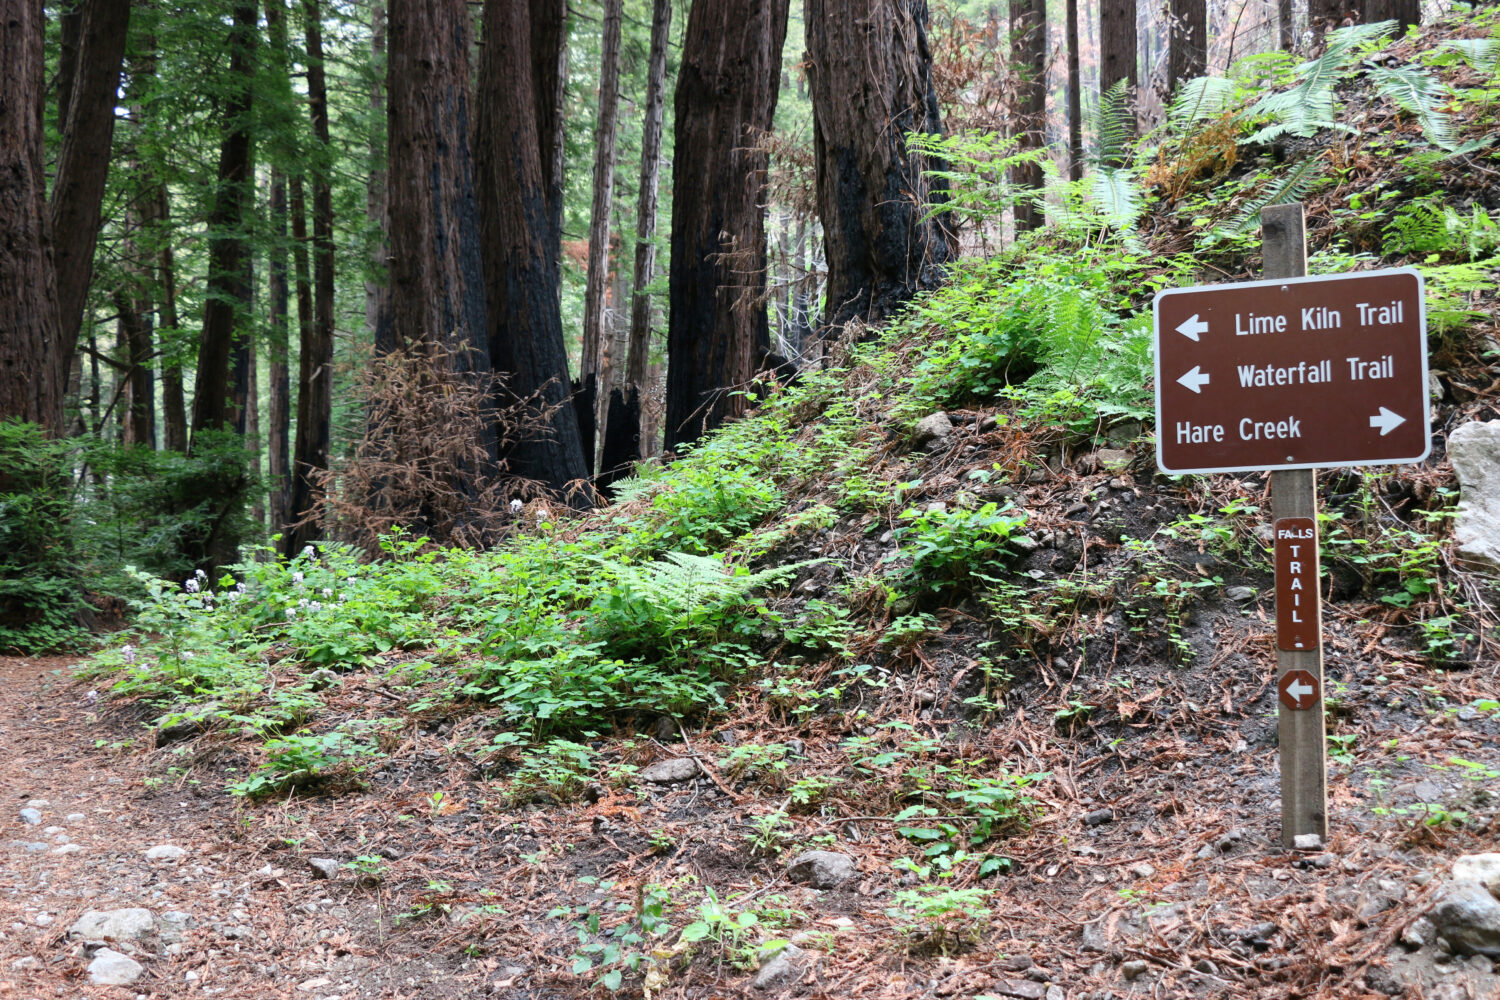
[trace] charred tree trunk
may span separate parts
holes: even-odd
[[[82,0],[76,65],[58,159],[51,203],[60,339],[52,362],[57,371],[53,377],[65,385],[83,318],[93,267],[94,252],[100,228],[102,202],[109,170],[117,100],[130,13],[130,0]]]
[[[1308,12],[1309,26],[1315,39],[1320,40],[1327,31],[1341,26],[1353,9],[1359,6],[1357,0],[1308,0]]]
[[[1278,47],[1284,51],[1291,51],[1295,45],[1294,16],[1292,0],[1277,0],[1277,9]]]
[[[1070,180],[1075,181],[1082,179],[1084,158],[1082,134],[1082,82],[1080,68],[1078,13],[1078,0],[1065,0],[1067,64],[1067,118]]]
[[[675,97],[675,142],[665,439],[668,450],[693,441],[745,409],[745,399],[735,391],[746,386],[760,358],[768,351],[769,330],[764,301],[765,236],[762,200],[768,156],[759,143],[771,126],[777,100],[781,58],[788,17],[787,0],[693,0],[683,41],[682,64]]]
[[[1408,27],[1421,24],[1421,0],[1364,0],[1364,21],[1369,24],[1387,20],[1394,20],[1398,22],[1398,32],[1404,32]]]
[[[1043,148],[1046,122],[1047,66],[1047,33],[1046,0],[1010,0],[1011,61],[1021,75],[1017,126],[1018,150],[1039,150]],[[1032,200],[1028,199],[1014,207],[1015,228],[1018,233],[1039,228],[1045,223],[1045,217]],[[1013,183],[1040,192],[1043,182],[1042,164],[1038,162],[1019,165],[1013,172]]]
[[[523,433],[507,453],[511,470],[557,491],[589,475],[577,411],[571,403],[567,355],[561,326],[559,269],[562,199],[560,178],[561,92],[560,74],[566,13],[565,0],[486,0],[483,16],[484,46],[479,76],[481,97],[476,134],[482,232],[487,252],[483,263],[491,364],[495,372],[504,374],[512,398],[533,401],[544,418],[545,433]]]
[[[300,336],[297,431],[292,458],[288,508],[298,519],[283,532],[282,552],[290,558],[316,535],[316,525],[299,517],[312,507],[317,482],[328,467],[331,435],[335,292],[332,189],[331,178],[333,152],[330,139],[320,11],[317,0],[303,0],[309,105],[315,149],[311,158],[313,186],[313,321],[311,329],[303,328]]]
[[[44,15],[41,0],[0,0],[0,176],[0,418],[15,417],[39,424],[52,434],[63,434],[63,402],[68,366],[59,362],[59,318],[44,167]]]
[[[1207,0],[1171,0],[1170,7],[1171,17],[1169,51],[1169,87],[1173,92],[1181,82],[1204,75],[1206,71],[1207,45]]]
[[[666,49],[672,39],[672,0],[651,0],[651,52],[646,59],[646,94],[645,121],[640,128],[640,183],[637,187],[636,222],[636,268],[630,294],[630,345],[625,356],[625,402],[636,402],[636,452],[631,460],[640,459],[639,399],[646,385],[646,366],[651,360],[651,297],[646,290],[655,274],[655,238],[661,171],[661,123],[666,107]],[[607,424],[617,423],[611,416]]]
[[[595,155],[580,369],[580,375],[585,381],[594,376],[597,385],[600,381],[606,322],[605,300],[609,274],[611,220],[616,156],[616,142],[619,99],[620,48],[622,0],[604,0],[604,14],[598,114],[595,136]],[[593,454],[589,442],[585,441],[585,458],[592,466]]]
[[[372,277],[365,282],[366,325],[371,334],[380,329],[379,319],[386,306],[388,288],[385,278],[389,239],[389,219],[387,209],[387,180],[383,127],[377,126],[371,130],[369,153],[371,166],[366,199],[367,224],[372,235],[371,265]],[[375,3],[372,8],[371,59],[377,71],[383,70],[386,57],[386,9],[384,3]],[[382,74],[378,72],[371,79],[369,101],[372,123],[383,123],[387,108]],[[395,345],[377,342],[375,346],[377,355],[389,353]]]
[[[1134,96],[1138,83],[1138,56],[1136,0],[1101,0],[1099,30],[1101,57],[1099,89],[1101,97],[1121,81],[1125,82],[1127,100],[1134,106]]]
[[[239,426],[243,414],[231,411],[231,392],[239,387],[229,381],[239,342],[250,335],[245,328],[250,297],[249,260],[245,242],[252,191],[252,100],[258,20],[256,4],[235,3],[230,38],[230,95],[224,105],[224,136],[220,151],[216,192],[209,220],[209,268],[203,324],[199,344],[192,427],[195,436],[201,431]]]
[[[923,175],[938,165],[909,151],[904,137],[908,132],[939,133],[942,126],[931,74],[931,54],[928,43],[929,14],[926,0],[852,0],[848,3],[806,0],[805,18],[809,59],[808,70],[813,107],[818,209],[823,225],[828,266],[827,323],[837,326],[854,317],[877,318],[939,278],[941,266],[953,255],[953,241],[938,217],[927,218],[929,203],[943,200],[942,185]]]

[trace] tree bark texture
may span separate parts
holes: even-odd
[[[1277,38],[1279,50],[1287,51],[1292,50],[1295,44],[1294,21],[1293,5],[1292,0],[1277,0],[1277,25],[1278,31]]]
[[[1069,164],[1068,178],[1073,181],[1081,180],[1083,173],[1082,106],[1078,14],[1078,0],[1066,0],[1065,5],[1067,61],[1067,113]]]
[[[1014,126],[1019,150],[1038,150],[1044,147],[1046,119],[1047,67],[1048,58],[1046,0],[1010,0],[1011,50],[1012,63],[1019,75],[1018,118]],[[1039,228],[1045,223],[1044,213],[1029,199],[1016,205],[1014,211],[1015,228],[1018,233]],[[1013,172],[1013,183],[1040,192],[1043,184],[1043,170],[1040,162],[1018,165]]]
[[[1398,31],[1403,32],[1410,26],[1421,24],[1421,0],[1364,0],[1364,22],[1375,23],[1387,20],[1394,20],[1398,22]]]
[[[297,402],[298,417],[287,503],[295,521],[313,505],[315,483],[329,465],[332,415],[335,289],[332,188],[331,177],[333,152],[330,139],[320,11],[317,0],[303,0],[309,109],[315,146],[311,160],[313,195],[313,326],[301,329]],[[292,557],[316,534],[316,526],[310,522],[291,525],[283,532],[282,551]]]
[[[1170,0],[1171,16],[1169,50],[1169,88],[1174,91],[1181,82],[1204,75],[1206,71],[1207,47],[1207,0]]]
[[[1357,0],[1308,0],[1308,12],[1309,26],[1315,38],[1319,40],[1326,31],[1341,26],[1348,14],[1359,7]]]
[[[179,324],[177,304],[175,256],[170,235],[170,200],[166,185],[161,184],[156,189],[153,221],[159,229],[157,269],[161,295],[158,335],[161,351],[163,434],[163,447],[168,451],[185,452],[189,445],[188,424],[183,375],[180,361],[167,346],[167,338],[176,336]]]
[[[271,532],[283,532],[289,522],[290,415],[289,338],[289,313],[290,293],[289,276],[287,182],[285,175],[278,170],[273,170],[270,177],[269,212],[271,239],[268,257],[268,364],[269,385],[267,449],[270,503],[269,510]]]
[[[610,268],[610,241],[613,192],[616,163],[616,143],[618,118],[622,0],[604,0],[604,12],[598,114],[595,132],[595,152],[580,369],[582,378],[601,374],[606,322],[605,300]]]
[[[63,401],[68,367],[59,363],[59,318],[44,167],[44,14],[41,0],[0,0],[0,419],[14,417],[39,424],[55,436],[63,433]]]
[[[51,202],[60,338],[53,361],[57,379],[65,384],[81,327],[93,270],[94,251],[100,228],[102,202],[110,164],[116,107],[130,13],[130,0],[82,0],[76,70],[58,157]]]
[[[510,395],[519,400],[534,400],[545,415],[546,430],[524,434],[507,453],[511,471],[558,490],[589,475],[577,413],[572,403],[560,308],[561,187],[557,179],[561,117],[559,82],[566,10],[564,0],[486,0],[483,17],[484,44],[479,79],[481,97],[476,131],[486,290],[491,367],[506,378]]]
[[[665,438],[668,450],[691,442],[745,409],[745,397],[736,391],[746,387],[760,357],[768,351],[769,329],[765,306],[765,240],[763,198],[768,155],[759,144],[773,122],[788,15],[787,0],[693,0],[683,41],[682,63],[675,96],[675,142]]]
[[[1127,97],[1133,105],[1134,92],[1138,84],[1138,60],[1136,0],[1100,0],[1100,47],[1101,53],[1100,94],[1107,92],[1121,80],[1126,81]]]
[[[246,323],[251,290],[246,235],[252,198],[252,106],[259,9],[254,3],[235,3],[229,38],[231,93],[223,105],[223,131],[214,201],[209,217],[209,267],[203,323],[199,343],[192,423],[193,432],[238,426],[243,414],[231,412],[231,365],[237,350],[237,341],[250,335]]]
[[[931,74],[931,54],[928,43],[929,12],[926,0],[805,0],[809,82],[813,106],[818,209],[823,225],[828,266],[827,321],[836,325],[856,316],[874,318],[885,314],[920,289],[933,286],[954,249],[940,217],[926,218],[930,202],[943,200],[942,186],[923,175],[938,165],[907,150],[906,132],[939,133],[941,122]]]
[[[654,278],[656,258],[655,238],[659,205],[659,184],[666,84],[666,66],[673,4],[671,0],[654,0],[640,161],[633,289],[631,304],[630,338],[625,383],[644,392],[652,325],[652,302],[646,289]]]

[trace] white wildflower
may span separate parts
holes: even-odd
[[[301,571],[295,571],[292,575],[293,582],[298,585],[300,585],[304,582],[305,574]]]
[[[510,509],[513,514],[519,514],[522,510],[524,506],[523,502],[519,499],[512,499],[510,502]]]
[[[195,571],[195,575],[199,580],[206,581],[207,579],[207,573],[200,568]]]
[[[310,544],[305,546],[302,552],[302,558],[314,558],[314,547]]]
[[[136,651],[133,646],[126,644],[121,650],[122,658],[126,664],[134,664],[136,659]]]
[[[298,606],[301,608],[307,608],[309,605],[309,599],[303,598],[299,599]]]
[[[188,593],[199,593],[201,586],[197,578],[189,578],[183,584]]]
[[[332,588],[324,587],[321,592],[323,597],[328,598],[332,598],[334,593]]]
[[[241,582],[237,584],[235,590],[240,594],[245,594],[248,589],[246,582]]]
[[[295,619],[296,615],[296,609],[289,607],[285,609],[285,617],[289,620]]]
[[[310,610],[317,611],[321,610],[323,606],[321,602],[313,601],[308,606]]]

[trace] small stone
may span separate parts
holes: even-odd
[[[1269,921],[1265,921],[1231,931],[1240,941],[1268,943],[1277,932],[1278,928],[1276,924]]]
[[[1302,834],[1294,836],[1294,848],[1297,850],[1321,850],[1323,846],[1323,841],[1321,835],[1313,833],[1314,834]]]
[[[1097,463],[1097,467],[1107,471],[1121,471],[1128,467],[1133,460],[1133,454],[1130,450],[1118,449],[1100,449],[1092,454]]]
[[[787,875],[792,881],[806,883],[817,889],[831,889],[857,875],[857,866],[853,859],[846,855],[827,851],[806,851],[793,858],[787,870]]]
[[[1156,874],[1156,869],[1150,864],[1146,862],[1140,862],[1130,867],[1129,871],[1134,877],[1142,879],[1148,879],[1152,877]]]
[[[1046,990],[1044,1000],[1067,1000],[1065,992],[1062,987],[1055,985],[1049,985]]]
[[[313,671],[308,677],[309,688],[315,692],[320,692],[340,683],[339,675],[329,668],[324,667]]]
[[[1121,971],[1123,978],[1127,981],[1134,981],[1147,973],[1149,969],[1149,965],[1146,961],[1140,960],[1132,960],[1126,962],[1121,965]]]
[[[14,960],[10,965],[11,971],[30,971],[42,968],[41,960],[33,956],[27,956]]]
[[[139,940],[153,933],[156,928],[155,920],[150,910],[143,908],[125,908],[109,911],[86,911],[70,928],[66,936],[72,939],[87,941],[114,941],[123,942]]]
[[[1331,868],[1337,859],[1334,855],[1328,853],[1324,853],[1309,857],[1306,862],[1309,867],[1321,869]]]
[[[926,505],[925,512],[929,514],[945,514],[948,508],[946,503],[942,501],[932,501]]]
[[[795,945],[789,944],[778,952],[764,956],[760,969],[752,983],[753,988],[763,990],[789,985],[800,979],[804,969],[803,959],[806,954],[803,950]]]
[[[49,800],[38,798],[28,800],[27,807],[40,810],[50,808],[51,804]]]
[[[1257,591],[1251,587],[1245,586],[1235,586],[1227,589],[1225,593],[1228,599],[1237,602],[1245,602],[1254,599],[1257,595]]]
[[[185,849],[177,845],[163,844],[151,848],[145,852],[146,859],[155,861],[162,860],[172,861],[179,860],[188,853]]]
[[[1046,989],[1043,985],[1026,980],[1002,979],[995,983],[991,990],[998,996],[1018,998],[1022,1000],[1044,1000]]]
[[[22,845],[27,853],[41,853],[46,851],[52,846],[45,842],[26,842]]]
[[[313,879],[335,879],[339,876],[340,865],[336,859],[326,858],[309,858],[307,864]]]
[[[1196,971],[1210,975],[1217,975],[1219,970],[1215,963],[1206,958],[1201,958],[1193,963],[1193,967]]]
[[[37,914],[32,918],[35,925],[41,927],[49,926],[55,921],[55,917],[47,913],[43,912]]]
[[[1085,825],[1092,827],[1099,826],[1113,821],[1114,817],[1113,809],[1108,808],[1100,808],[1092,811],[1085,815],[1084,820]]]
[[[1428,915],[1438,934],[1448,941],[1454,953],[1461,955],[1481,954],[1493,959],[1500,959],[1500,902],[1482,885],[1476,882],[1455,882],[1448,885]]]
[[[82,845],[69,843],[55,848],[50,853],[55,856],[64,856],[81,853],[86,849]]]
[[[1462,856],[1455,861],[1452,868],[1453,881],[1470,881],[1482,884],[1494,894],[1500,895],[1500,853],[1487,853]]]
[[[682,782],[698,777],[702,772],[701,766],[692,758],[670,758],[651,764],[640,772],[641,779],[654,784],[669,784]]]
[[[1026,553],[1036,552],[1041,546],[1041,543],[1036,539],[1030,536],[1022,534],[1013,536],[1008,539],[1008,545],[1013,549],[1019,552]]]
[[[41,812],[35,808],[28,807],[20,810],[18,816],[21,822],[26,825],[37,826],[41,824],[43,820]]]
[[[43,835],[50,836],[55,836],[64,832],[64,828],[57,826],[49,826],[42,830]]]
[[[913,446],[917,448],[925,448],[933,442],[948,437],[954,429],[953,423],[945,412],[939,412],[928,415],[918,422],[914,430],[912,440]]]
[[[65,822],[70,826],[85,822],[87,818],[85,814],[81,813],[70,813],[65,818]]]
[[[194,925],[194,920],[191,914],[181,911],[166,911],[159,916],[160,937],[162,941],[170,945],[181,941],[186,931]]]
[[[132,984],[144,974],[144,967],[132,958],[108,948],[103,948],[95,953],[93,960],[88,967],[89,980],[93,985],[106,986],[120,986]]]

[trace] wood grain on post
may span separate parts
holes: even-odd
[[[1292,710],[1278,700],[1278,724],[1282,810],[1282,844],[1291,848],[1297,835],[1316,834],[1326,843],[1328,836],[1326,793],[1326,743],[1323,692],[1323,661],[1320,626],[1317,648],[1305,651],[1277,650],[1277,680],[1293,670],[1306,670],[1317,679],[1317,704],[1309,710]],[[1300,203],[1265,207],[1261,213],[1265,279],[1306,276],[1304,209]],[[1271,472],[1273,519],[1288,517],[1317,518],[1315,470],[1303,469]]]

